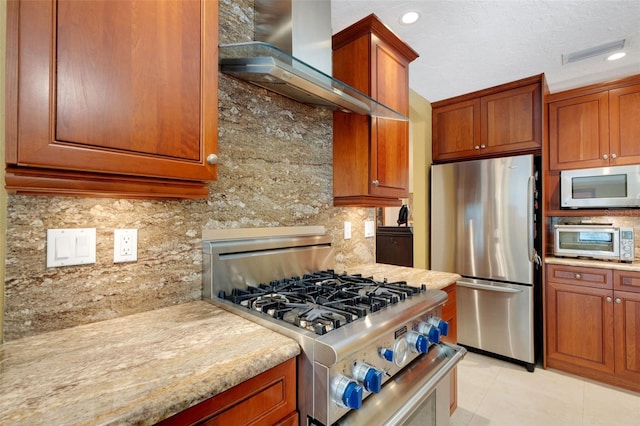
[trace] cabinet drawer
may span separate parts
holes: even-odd
[[[292,358],[238,385],[193,406],[158,423],[157,426],[186,425],[198,424],[203,425],[235,425],[240,424],[247,425],[252,424],[289,425],[297,418],[296,405],[296,359]]]
[[[613,274],[614,284],[614,289],[617,290],[640,293],[640,272],[628,271],[615,270]]]
[[[612,283],[613,271],[606,269],[581,267],[551,264],[547,266],[547,280],[558,283],[608,289],[612,289]]]

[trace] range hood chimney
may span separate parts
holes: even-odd
[[[254,11],[255,41],[246,43],[226,44],[219,46],[220,71],[308,105],[324,107],[329,109],[400,120],[409,120],[406,116],[382,104],[344,83],[331,77],[332,59],[331,36],[331,2],[327,0],[255,0]]]

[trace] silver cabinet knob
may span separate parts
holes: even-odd
[[[615,301],[616,304],[620,304],[622,302],[620,298],[616,298]]]
[[[581,274],[577,273],[574,275],[575,279],[580,280],[582,278]]]
[[[486,145],[482,144],[483,145],[480,145],[481,150],[482,149],[486,148]]]
[[[479,150],[480,148],[481,147],[477,145],[473,147],[475,148],[473,149]]]
[[[206,159],[207,163],[211,165],[217,164],[219,159],[218,155],[214,154],[209,154]]]
[[[377,186],[379,185],[379,181],[377,180],[373,180],[372,182],[373,186]]]
[[[618,156],[614,153],[612,153],[611,156],[612,159],[616,159],[617,157]]]
[[[603,157],[604,160],[608,160],[609,156],[606,154],[604,154]]]
[[[610,297],[606,297],[606,302],[610,302],[608,303],[612,302],[612,298]]]

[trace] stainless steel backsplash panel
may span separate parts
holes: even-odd
[[[230,292],[234,288],[238,287],[243,288],[247,286],[307,273],[319,270],[330,269],[334,267],[334,252],[331,235],[266,236],[261,236],[253,238],[210,240],[203,241],[203,299],[216,298],[220,291]]]

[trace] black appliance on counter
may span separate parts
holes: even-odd
[[[411,267],[413,266],[413,257],[414,253],[413,246],[413,227],[403,226],[386,226],[382,227],[378,227],[376,231],[376,262],[380,263]]]

